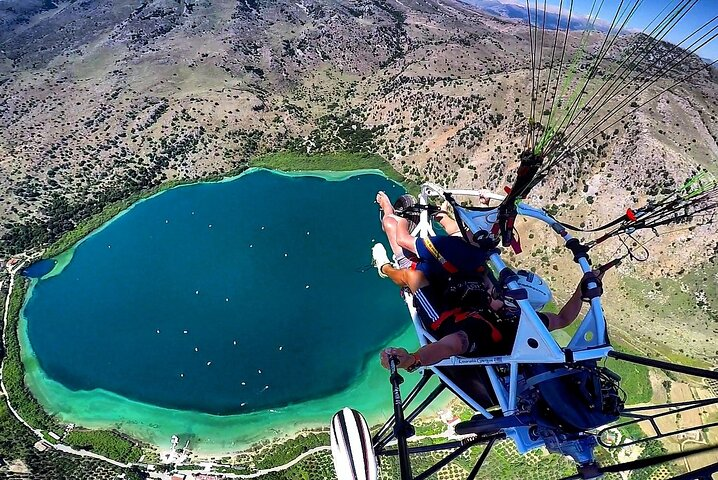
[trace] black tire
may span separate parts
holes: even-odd
[[[409,224],[409,231],[412,232],[420,220],[420,214],[416,211],[405,211],[410,207],[418,204],[417,200],[412,194],[404,194],[395,201],[393,205],[396,210],[398,215],[408,220]]]

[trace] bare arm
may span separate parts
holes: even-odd
[[[563,306],[558,314],[549,313],[545,313],[549,320],[549,324],[548,328],[550,331],[563,328],[569,325],[577,318],[581,311],[583,304],[581,297],[581,290],[579,286],[570,298],[567,303]]]
[[[545,313],[549,320],[549,331],[564,328],[572,323],[578,316],[581,312],[583,304],[582,297],[581,285],[580,281],[574,293],[562,308],[558,314]],[[593,273],[597,276],[599,280],[603,277],[603,272],[594,271]]]
[[[432,365],[452,356],[461,355],[467,351],[469,347],[469,341],[465,332],[461,331],[446,336],[435,342],[422,347],[415,353],[423,365]]]
[[[405,369],[413,365],[418,358],[422,365],[432,365],[452,356],[464,354],[469,346],[468,338],[465,333],[460,331],[446,336],[434,343],[429,344],[422,347],[413,354],[408,353],[404,348],[388,348],[381,352],[381,362],[384,367],[388,369],[388,358],[395,355],[399,361],[398,367]]]

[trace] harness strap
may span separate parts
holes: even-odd
[[[494,343],[500,342],[503,338],[503,336],[496,326],[477,312],[473,311],[465,311],[460,308],[455,308],[455,309],[444,311],[431,325],[431,329],[435,331],[439,329],[442,324],[448,319],[453,318],[455,323],[463,321],[469,318],[475,318],[483,321],[491,328],[491,338]]]
[[[427,249],[435,258],[442,266],[444,269],[450,273],[457,273],[458,269],[450,262],[445,258],[441,254],[428,237],[424,237],[423,240],[424,244]]]

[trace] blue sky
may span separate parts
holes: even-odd
[[[718,0],[699,0],[671,31],[664,39],[678,44],[691,33],[718,15]],[[677,5],[682,2],[678,0],[663,1],[659,0],[643,0],[639,6],[627,27],[641,32],[658,14],[662,19]],[[598,17],[610,22],[621,5],[620,0],[604,0]],[[697,52],[700,56],[718,60],[718,37]],[[586,15],[591,11],[594,0],[574,0],[573,6],[574,12]],[[631,8],[638,0],[624,0],[621,9]],[[718,26],[718,20],[713,20],[701,33],[705,33],[712,28]],[[680,46],[686,47],[702,36],[699,34]],[[548,0],[548,4],[556,6],[560,4],[560,0]],[[567,8],[570,4],[570,0],[564,0],[563,7]],[[538,0],[540,8],[543,8],[543,0]],[[596,6],[601,5],[601,0],[596,0]],[[506,3],[520,3],[515,0]],[[718,31],[716,29],[706,40]],[[535,0],[530,0],[532,6]],[[655,23],[648,30],[654,27]],[[668,8],[664,10],[667,4]]]

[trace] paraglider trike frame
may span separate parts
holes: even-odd
[[[474,358],[452,357],[424,369],[422,377],[409,395],[402,401],[400,396],[395,395],[395,413],[373,438],[376,455],[399,455],[403,478],[419,480],[427,477],[451,461],[471,446],[480,443],[487,443],[487,447],[474,469],[476,473],[494,441],[509,436],[515,443],[518,451],[522,453],[544,445],[544,441],[529,433],[529,427],[515,425],[509,420],[516,414],[521,364],[569,364],[582,361],[603,359],[613,350],[608,340],[600,290],[596,283],[589,282],[587,287],[597,291],[589,300],[590,308],[566,347],[559,346],[526,298],[518,294],[515,301],[521,311],[516,338],[510,355]],[[507,419],[506,427],[486,436],[479,435],[472,438],[428,446],[410,448],[406,446],[406,439],[414,434],[410,424],[444,389],[448,388],[485,419],[494,419],[494,415],[443,373],[442,368],[471,367],[484,367],[503,418]],[[530,217],[546,224],[563,239],[584,275],[592,269],[586,248],[569,234],[561,224],[544,211],[520,202],[515,205],[518,216]],[[454,202],[455,213],[471,235],[489,235],[499,213],[498,207],[474,208],[462,207]],[[431,198],[452,199],[456,196],[477,197],[501,201],[505,198],[487,191],[463,190],[445,190],[436,185],[427,183],[422,186],[418,200],[420,206],[428,206]],[[454,448],[448,456],[417,477],[412,476],[408,464],[408,454]],[[489,256],[489,267],[503,278],[508,291],[520,294],[522,290],[512,270],[503,262],[498,249],[492,249]],[[405,298],[420,344],[424,345],[437,341],[425,328],[410,293],[405,292]],[[439,378],[440,383],[417,408],[404,418],[403,412],[418,395],[433,374]],[[427,208],[420,208],[419,220],[412,234],[418,237],[434,235],[432,221]],[[392,375],[392,384],[398,392],[398,384],[403,380],[395,371]],[[397,440],[398,450],[384,449],[393,439]],[[499,373],[498,366],[508,368],[508,375]],[[501,425],[501,420],[495,419],[494,424]]]

